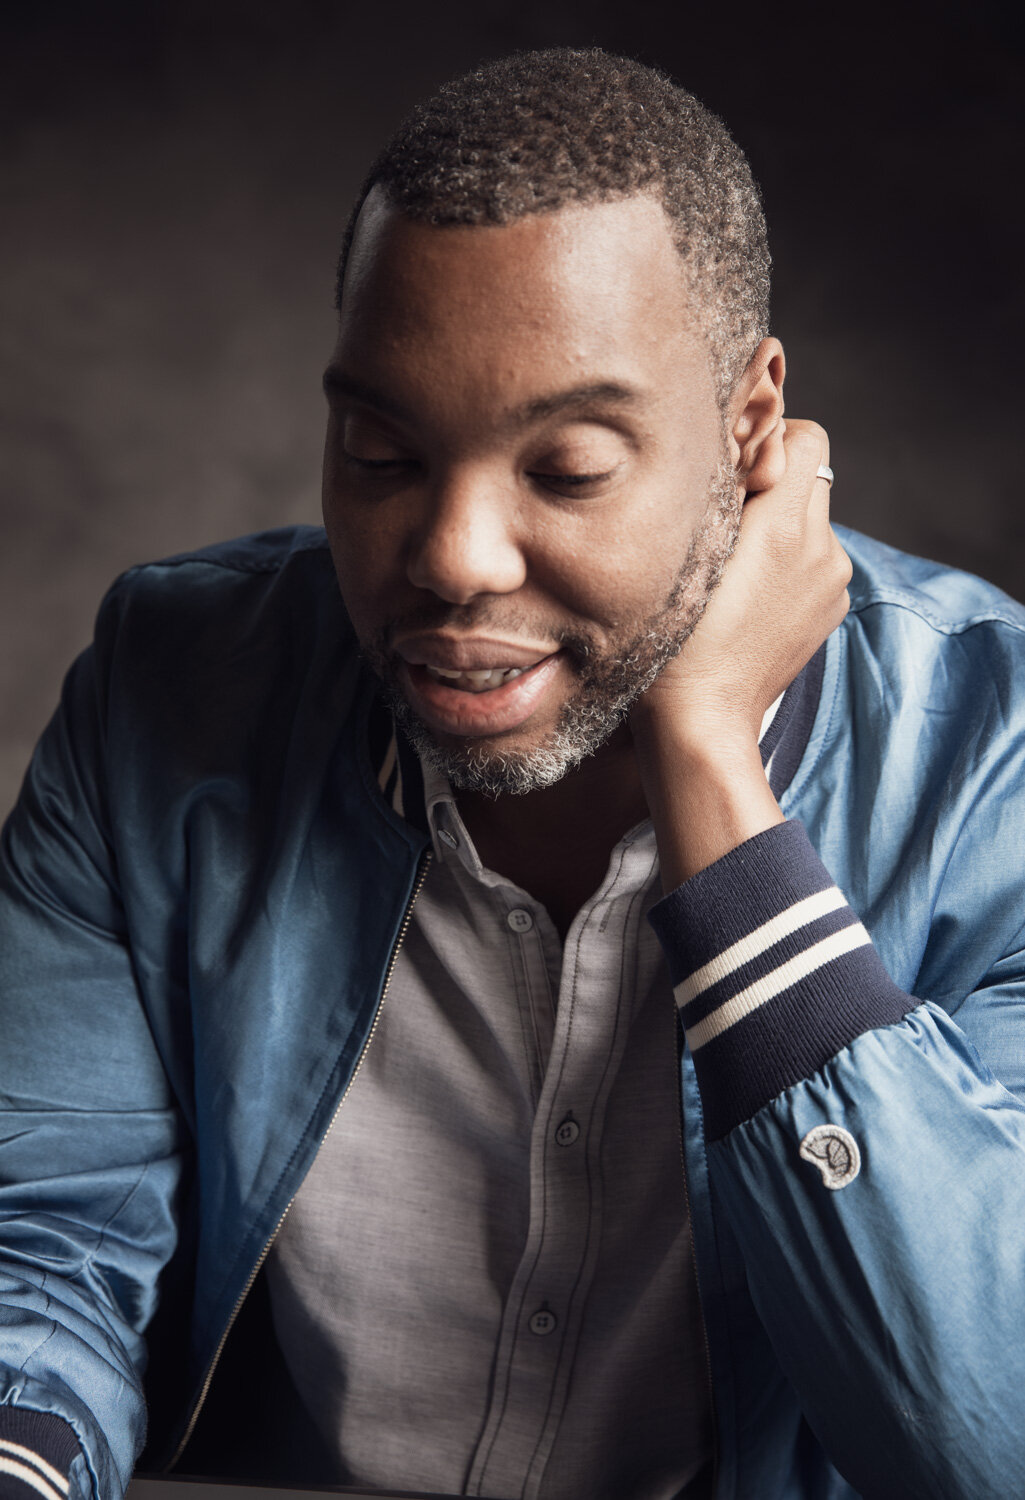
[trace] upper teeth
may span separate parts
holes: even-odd
[[[433,676],[466,690],[481,692],[494,689],[522,674],[528,668],[501,668],[481,669],[462,671],[427,665],[427,670]]]

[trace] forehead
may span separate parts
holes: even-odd
[[[638,195],[598,203],[569,205],[553,213],[526,217],[505,225],[433,226],[409,220],[374,189],[361,210],[349,255],[339,319],[339,355],[362,366],[415,370],[423,381],[452,381],[460,369],[480,387],[529,383],[532,370],[542,384],[602,376],[643,383],[708,368],[707,349],[665,211],[653,197]]]

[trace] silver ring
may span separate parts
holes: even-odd
[[[823,479],[831,486],[834,479],[834,474],[832,468],[822,463],[818,468],[816,477]]]

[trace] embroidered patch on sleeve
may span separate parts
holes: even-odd
[[[833,1191],[846,1186],[857,1177],[861,1169],[860,1151],[854,1137],[845,1129],[833,1124],[822,1124],[815,1127],[806,1134],[800,1144],[799,1153],[802,1158],[818,1166],[825,1186]]]

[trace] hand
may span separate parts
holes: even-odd
[[[828,523],[829,487],[815,472],[829,457],[827,434],[814,422],[788,420],[784,440],[785,472],[778,484],[746,497],[736,546],[698,624],[681,651],[631,710],[630,725],[644,789],[658,839],[664,882],[669,889],[746,840],[783,819],[760,766],[758,738],[763,715],[848,612],[851,564]]]
[[[828,435],[814,422],[792,419],[787,421],[784,442],[786,466],[782,479],[770,489],[746,497],[736,546],[721,579],[690,639],[636,706],[630,724],[644,733],[649,721],[669,720],[675,738],[690,732],[706,741],[757,735],[765,712],[847,614],[851,564],[829,524],[829,485],[816,477],[817,467],[829,461]]]

